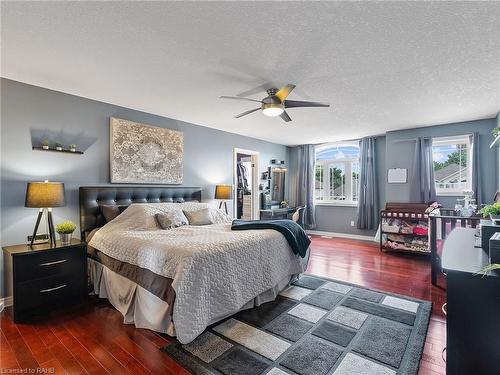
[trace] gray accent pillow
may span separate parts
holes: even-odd
[[[171,229],[185,225],[189,224],[188,220],[184,214],[181,210],[175,210],[159,214],[155,214],[156,220],[161,229],[165,229],[166,230]]]
[[[210,213],[210,209],[209,208],[205,208],[200,210],[194,211],[183,211],[188,220],[190,225],[197,226],[213,224],[213,221]]]
[[[114,219],[124,211],[128,206],[124,205],[100,205],[100,209],[102,213],[105,218],[106,222],[109,222]]]

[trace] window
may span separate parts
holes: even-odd
[[[317,204],[325,203],[334,204],[343,204],[356,205],[358,200],[359,190],[359,175],[360,171],[359,158],[359,146],[358,142],[346,142],[348,143],[330,144],[316,148],[315,175],[315,200]]]
[[[436,191],[437,195],[461,195],[465,189],[471,189],[471,148],[469,136],[465,136],[438,138],[433,138],[433,153],[434,175]]]

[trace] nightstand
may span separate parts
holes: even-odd
[[[84,298],[87,293],[86,243],[73,239],[70,245],[62,246],[58,240],[54,248],[47,244],[34,245],[32,249],[26,245],[17,245],[3,247],[5,281],[6,289],[13,294],[13,322],[21,322],[34,315],[49,312],[55,307],[66,303]]]

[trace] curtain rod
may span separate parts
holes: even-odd
[[[468,134],[463,134],[444,136],[439,136],[435,137],[427,136],[421,138],[425,139],[442,138],[451,138],[467,136],[471,136],[474,134],[470,133]],[[412,142],[417,141],[419,137],[417,138],[399,139],[394,140],[391,142]]]

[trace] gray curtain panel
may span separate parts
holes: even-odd
[[[303,216],[303,221],[305,229],[314,229],[316,226],[315,220],[314,197],[314,178],[315,150],[314,145],[299,145],[301,146],[292,147],[291,152],[290,159],[293,163],[292,166],[296,172],[291,174],[290,182],[291,202],[293,206],[306,206]]]
[[[376,229],[378,225],[378,211],[379,207],[378,200],[376,174],[375,145],[375,138],[371,137],[361,139],[360,144],[360,165],[359,188],[359,198],[357,210],[357,229]]]
[[[419,137],[416,141],[412,175],[410,181],[410,198],[412,203],[425,203],[435,201],[436,197],[433,162],[432,145],[432,139],[430,138]]]
[[[483,203],[482,198],[482,191],[480,171],[479,162],[479,134],[475,131],[470,137],[471,150],[472,162],[472,175],[471,188],[475,194],[476,203],[479,207]]]

